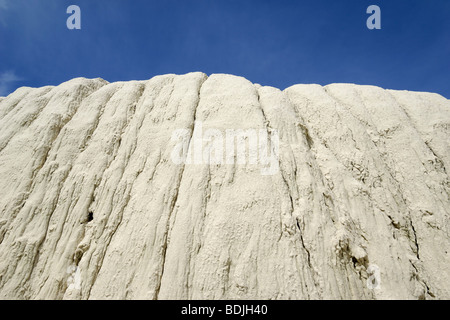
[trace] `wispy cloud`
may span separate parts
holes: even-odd
[[[15,82],[22,81],[22,79],[16,75],[13,71],[7,71],[0,74],[0,96],[5,96],[10,93],[11,87]]]
[[[0,0],[0,23],[4,26],[6,25],[4,13],[3,15],[4,10],[5,12],[9,7],[9,0]]]
[[[0,0],[0,9],[7,9],[8,7],[8,1],[6,0]]]

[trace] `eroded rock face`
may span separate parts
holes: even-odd
[[[324,87],[317,85],[296,85],[283,91],[253,84],[242,78],[229,75],[192,73],[184,75],[163,75],[144,81],[109,83],[100,79],[75,79],[55,87],[23,88],[0,100],[0,297],[10,299],[378,299],[450,299],[450,101],[436,94],[393,91],[369,86],[335,84]],[[277,134],[277,171],[263,175],[259,163],[173,162],[173,152],[178,143],[173,135],[178,129],[188,131],[186,150],[193,154],[200,126],[222,134],[229,130],[257,130]],[[214,136],[199,141],[206,150]],[[274,150],[275,142],[270,140],[269,149]]]

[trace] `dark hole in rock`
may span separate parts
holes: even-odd
[[[94,212],[90,211],[89,210],[88,217],[87,221],[89,222],[93,220],[93,213]]]

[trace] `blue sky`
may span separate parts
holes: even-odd
[[[160,74],[172,73],[181,74],[194,71],[202,71],[208,74],[227,73],[246,77],[250,81],[283,89],[297,83],[317,83],[323,85],[340,82],[375,85],[392,89],[436,92],[450,99],[450,0],[291,0],[157,0],[0,0],[0,95],[5,95],[22,86],[56,85],[75,77],[103,78],[109,81],[130,80],[144,80]],[[81,7],[82,30],[66,29],[67,7],[72,4]],[[382,30],[368,30],[366,8],[373,4],[381,6]]]

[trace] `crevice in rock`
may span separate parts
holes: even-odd
[[[415,251],[418,260],[420,260],[419,247],[416,231],[413,224],[412,219],[410,219],[411,230],[413,231],[414,241],[416,249],[416,253]]]
[[[311,261],[311,256],[310,252],[305,245],[305,244],[302,233],[303,232],[298,221],[297,220],[296,224],[299,231],[299,234],[302,246],[306,252],[307,254],[307,261],[310,269],[313,270],[312,264]]]
[[[414,272],[411,277],[410,280],[414,280],[421,284],[423,286],[424,290],[422,293],[422,294],[419,295],[418,300],[426,300],[426,295],[428,295],[432,298],[436,298],[436,296],[431,290],[429,286],[425,280],[423,280],[416,265],[415,265],[413,261],[410,261],[410,263],[414,270]]]
[[[443,172],[446,176],[447,175],[447,171],[443,161],[442,160],[435,152],[430,145],[430,142],[426,141],[424,141],[425,144],[431,152],[435,158],[436,159],[436,163],[440,169],[441,167]]]
[[[91,222],[94,218],[94,214],[91,210],[90,212],[89,210],[87,218],[87,222]]]
[[[314,142],[309,133],[309,129],[304,125],[300,123],[298,123],[298,125],[301,129],[303,133],[306,138],[307,143],[310,150],[313,147],[314,143]]]

